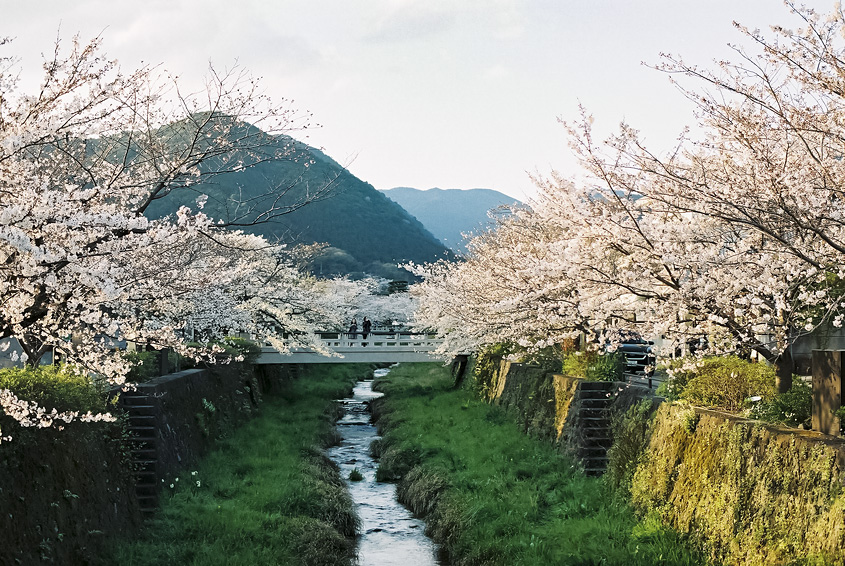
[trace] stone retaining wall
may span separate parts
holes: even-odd
[[[668,525],[702,545],[716,563],[744,566],[793,563],[845,565],[845,440],[813,432],[778,427],[720,412],[671,403],[660,403],[657,410],[633,412],[643,419],[644,438],[639,446],[620,446],[627,462],[616,462],[615,466],[629,466],[633,479],[629,487],[632,504],[643,514],[657,513]],[[512,410],[526,433],[554,442],[560,448],[577,454],[578,438],[583,434],[580,380],[557,375],[538,367],[498,361],[486,382],[480,384],[484,398]],[[608,390],[610,414],[619,416],[650,393],[646,390],[615,382]],[[629,443],[631,438],[614,438],[612,442]]]
[[[13,441],[0,443],[0,565],[85,564],[92,562],[106,537],[131,532],[141,525],[143,504],[148,507],[151,501],[138,501],[136,480],[146,469],[153,472],[147,479],[154,487],[141,493],[159,493],[161,482],[196,462],[217,438],[249,418],[259,405],[262,391],[251,367],[233,363],[208,370],[189,370],[161,377],[138,385],[136,390],[119,393],[121,406],[131,405],[129,398],[147,408],[137,417],[126,417],[130,428],[152,429],[153,443],[138,439],[128,443],[122,424],[96,423],[71,423],[64,431],[22,429]],[[154,446],[154,453],[141,455],[138,451],[142,446]],[[264,373],[264,384],[270,385],[277,376]],[[283,378],[287,372],[275,372]]]
[[[128,456],[122,443],[121,427],[110,423],[72,423],[61,431],[51,429],[21,430],[11,441],[0,444],[0,565],[14,565],[59,564],[64,565],[85,564],[98,553],[106,535],[130,531],[138,527],[141,521]]]
[[[216,438],[247,419],[258,406],[261,398],[261,389],[250,367],[238,364],[206,369],[192,369],[156,378],[120,395],[121,405],[130,412],[130,428],[139,431],[141,449],[155,448],[154,479],[158,482],[169,479],[180,470],[195,463]],[[135,409],[142,405],[149,410],[140,412]],[[136,460],[151,460],[140,455]]]
[[[495,362],[495,369],[489,382],[483,388],[483,397],[488,401],[502,406],[511,410],[526,433],[552,442],[564,450],[576,452],[583,435],[582,402],[579,384],[583,379],[561,375],[537,365],[513,363],[500,359]],[[648,389],[621,382],[608,382],[608,400],[607,407],[611,413],[623,412],[640,399],[650,395]]]
[[[642,513],[657,512],[665,522],[678,531],[701,542],[716,562],[732,565],[785,564],[845,564],[845,497],[843,493],[843,474],[845,470],[845,441],[814,432],[774,427],[719,412],[666,403],[658,409],[653,425],[651,437],[636,468],[631,489],[632,501]]]

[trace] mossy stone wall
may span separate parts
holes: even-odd
[[[578,417],[579,402],[578,385],[583,379],[562,375],[537,365],[513,363],[500,358],[495,361],[494,369],[487,378],[481,391],[486,400],[512,411],[525,432],[535,437],[551,441],[564,450],[573,450],[581,435],[582,424]],[[623,412],[640,399],[649,395],[649,390],[623,383],[615,383],[610,404],[611,412]]]
[[[131,446],[122,423],[75,423],[61,431],[22,429],[12,441],[0,443],[0,566],[51,564],[69,565],[93,563],[106,537],[133,531],[141,525],[141,518],[130,451]],[[155,406],[158,460],[156,470],[160,477],[170,476],[198,459],[216,438],[251,416],[261,399],[261,391],[250,365],[232,364],[205,370],[190,370],[157,378],[122,394],[129,395],[149,395],[150,403]]]
[[[135,396],[142,395],[148,397],[146,402],[155,407],[154,412],[157,441],[157,455],[156,476],[158,480],[167,480],[186,466],[193,464],[212,444],[214,440],[247,420],[258,406],[261,398],[261,388],[249,364],[228,364],[207,369],[191,369],[160,377],[139,385],[135,391],[127,391],[125,395]]]
[[[637,445],[618,450],[617,442],[632,443],[631,439],[614,438],[616,453],[627,455],[620,465],[634,471],[629,493],[634,506],[643,514],[658,513],[663,522],[694,540],[709,552],[715,563],[746,566],[792,564],[845,565],[845,440],[806,431],[774,427],[724,413],[663,402],[655,410],[638,411],[638,418],[654,420],[642,428],[644,443],[641,454]],[[510,363],[500,358],[489,364],[478,384],[483,397],[512,411],[527,434],[550,440],[563,450],[569,450],[578,433],[578,379],[555,374],[539,366]],[[619,382],[613,390],[612,413],[620,417],[649,392]],[[628,472],[620,468],[617,480],[627,482]]]
[[[501,406],[512,412],[525,433],[559,444],[565,437],[564,428],[576,390],[578,379],[556,374],[538,365],[512,363],[500,358],[487,388],[485,396],[487,401]]]
[[[11,441],[0,444],[0,565],[15,565],[59,564],[63,565],[86,564],[97,556],[106,536],[130,531],[140,525],[140,516],[128,456],[122,443],[120,426],[110,423],[71,423],[62,431],[47,429],[23,432]]]
[[[845,442],[809,432],[778,429],[717,412],[665,403],[657,411],[650,440],[633,478],[631,493],[633,503],[641,512],[656,512],[672,527],[699,540],[717,562],[740,565],[785,564],[845,564],[845,498],[843,494],[843,471],[845,467]]]

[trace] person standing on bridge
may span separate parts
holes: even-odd
[[[349,336],[352,340],[353,339],[357,338],[357,332],[358,328],[357,324],[357,320],[353,318],[349,328]]]
[[[365,316],[362,323],[362,337],[365,341],[367,337],[371,330],[371,321]],[[363,346],[368,345],[364,341]]]

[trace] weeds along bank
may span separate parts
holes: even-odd
[[[138,537],[114,541],[109,553],[99,562],[104,565],[161,566],[191,564],[209,566],[316,565],[351,565],[357,520],[352,502],[337,468],[324,454],[323,449],[338,440],[334,425],[341,409],[334,400],[348,396],[356,380],[372,375],[373,367],[361,364],[317,364],[300,368],[298,377],[281,381],[265,395],[259,415],[216,442],[212,451],[191,468],[167,484],[159,512],[146,524]]]
[[[386,394],[372,406],[384,438],[372,447],[380,459],[379,478],[398,481],[398,497],[413,511],[425,517],[428,533],[448,554],[451,565],[493,565],[642,564],[704,564],[704,560],[684,544],[675,533],[654,520],[639,521],[626,503],[615,498],[600,479],[586,477],[566,454],[548,443],[524,435],[525,425],[516,423],[510,411],[482,400],[468,388],[453,390],[449,370],[438,364],[405,364],[395,368],[375,385]]]
[[[724,412],[695,408],[691,403],[738,409],[753,390],[770,396],[751,410],[752,415],[798,426],[809,418],[809,388],[799,380],[787,394],[775,395],[773,377],[766,374],[765,366],[728,358],[697,363],[701,377],[676,372],[676,386],[684,385],[679,401],[658,403],[619,383],[615,390],[613,432],[605,483],[619,497],[629,500],[640,516],[659,520],[707,552],[715,563],[746,565],[781,564],[845,564],[845,497],[842,490],[845,473],[845,443],[841,440],[807,431],[750,420]],[[548,441],[559,450],[571,452],[578,440],[576,380],[540,368],[510,364],[499,359],[482,358],[476,369],[474,386],[487,401],[509,409],[525,432]]]

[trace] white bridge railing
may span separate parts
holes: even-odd
[[[268,364],[279,363],[333,363],[356,362],[396,362],[433,361],[439,359],[432,354],[444,340],[436,338],[434,334],[407,332],[393,332],[375,331],[368,334],[365,339],[361,333],[352,334],[344,332],[321,332],[317,333],[325,347],[341,356],[326,356],[310,350],[293,347],[289,354],[281,354],[271,346],[264,346],[258,363]]]
[[[443,339],[437,339],[434,334],[403,332],[392,332],[376,331],[368,334],[366,338],[360,333],[355,334],[322,332],[318,333],[323,343],[334,351],[367,347],[385,349],[399,349],[404,350],[411,348],[417,351],[433,351],[442,343]]]

